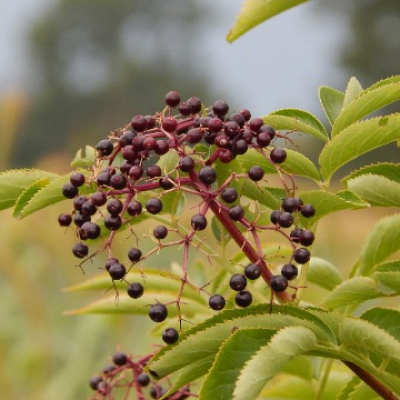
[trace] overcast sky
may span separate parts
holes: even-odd
[[[254,115],[263,115],[272,110],[287,107],[294,107],[315,111],[319,110],[317,90],[320,85],[331,85],[342,89],[347,80],[335,63],[336,50],[344,35],[340,24],[330,19],[328,14],[318,15],[317,0],[311,1],[284,13],[257,27],[232,44],[228,43],[225,38],[242,4],[242,0],[202,0],[219,15],[219,23],[211,26],[204,30],[204,38],[199,39],[209,51],[209,57],[205,57],[201,66],[215,85],[221,85],[224,91],[241,98],[238,106],[250,108]],[[0,96],[11,91],[23,90],[29,68],[24,39],[31,22],[39,18],[46,7],[57,2],[57,0],[2,0],[0,4],[0,52],[1,56],[0,71]]]

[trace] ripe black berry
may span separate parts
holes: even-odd
[[[264,174],[264,170],[259,166],[252,166],[248,172],[248,174],[249,178],[253,181],[259,181],[263,178]]]
[[[107,375],[114,371],[116,369],[116,365],[112,364],[108,364],[110,365],[105,366],[102,371],[103,373]]]
[[[315,215],[315,211],[314,207],[310,204],[306,204],[302,206],[301,211],[300,211],[302,215],[306,218],[310,218]]]
[[[76,243],[73,247],[72,251],[75,257],[79,258],[83,258],[87,256],[89,252],[89,249],[87,245],[83,243]]]
[[[154,237],[160,240],[165,238],[168,234],[168,230],[165,226],[161,225],[159,225],[153,229],[153,233]]]
[[[126,269],[124,265],[118,262],[114,262],[110,267],[108,271],[110,276],[113,280],[119,280],[123,279],[126,274]]]
[[[93,215],[96,213],[97,209],[97,208],[92,202],[88,200],[83,203],[80,210],[82,214]]]
[[[161,176],[161,168],[157,165],[152,165],[147,168],[146,173],[149,178],[153,178]]]
[[[75,210],[80,211],[81,211],[82,205],[87,201],[87,197],[82,195],[75,197],[73,201],[73,205]]]
[[[244,274],[247,278],[251,280],[255,280],[259,278],[261,275],[261,268],[256,264],[250,264],[245,267]]]
[[[91,378],[89,382],[89,385],[92,390],[98,390],[99,386],[99,385],[102,381],[103,380],[102,377],[98,376],[95,376]]]
[[[299,243],[300,239],[300,236],[303,230],[301,229],[295,229],[290,232],[290,238],[293,242],[298,243]]]
[[[101,140],[96,146],[96,148],[102,157],[103,156],[107,156],[111,154],[113,150],[113,146],[112,142],[106,139],[105,140]]]
[[[240,154],[238,155],[244,154],[247,152],[248,148],[248,144],[245,140],[241,139],[240,139],[235,142],[234,141],[233,149],[235,153],[236,154]]]
[[[272,277],[270,281],[270,286],[273,291],[277,292],[281,292],[285,291],[288,286],[288,282],[287,278],[281,275],[276,275]]]
[[[160,322],[164,321],[167,317],[168,316],[168,312],[167,308],[164,304],[158,303],[151,305],[149,312],[149,318],[155,322]]]
[[[138,375],[137,379],[137,383],[142,387],[147,387],[150,382],[150,377],[149,375],[145,373],[142,373]]]
[[[77,187],[78,187],[82,186],[85,182],[85,176],[80,172],[73,172],[75,173],[71,174],[70,179],[71,184]]]
[[[169,150],[170,147],[169,146],[168,142],[164,140],[157,140],[154,148],[154,152],[158,155],[161,155],[166,154]]]
[[[271,141],[275,136],[275,132],[276,133],[274,129],[269,125],[265,124],[261,126],[259,130],[261,132],[267,133],[270,137]]]
[[[200,99],[196,97],[192,97],[187,100],[187,101],[190,105],[192,110],[192,113],[197,113],[201,111],[202,104],[201,103]]]
[[[102,171],[98,176],[96,180],[97,184],[101,186],[108,186],[110,183],[111,174],[110,171]]]
[[[213,105],[212,108],[212,112],[213,110],[214,114],[220,117],[224,116],[228,112],[229,108],[228,104],[225,102],[221,100],[217,100]]]
[[[128,173],[130,178],[133,180],[137,180],[141,178],[143,173],[143,169],[139,166],[137,165],[133,165],[135,166],[132,166]]]
[[[241,220],[244,216],[244,212],[243,208],[237,205],[232,207],[229,210],[229,216],[233,221],[237,221]]]
[[[271,140],[271,139],[270,135],[266,132],[262,132],[260,131],[257,135],[256,140],[260,147],[266,147],[270,144]]]
[[[128,257],[131,262],[135,262],[139,261],[142,256],[142,252],[140,249],[136,248],[131,248],[128,252]]]
[[[288,212],[281,212],[278,218],[278,223],[281,227],[286,228],[290,227],[293,223],[293,215]]]
[[[115,189],[118,190],[120,190],[126,187],[127,182],[127,178],[122,174],[119,173],[112,176],[111,175],[110,182],[110,186]]]
[[[109,271],[110,267],[114,264],[119,262],[118,259],[114,258],[110,258],[106,261],[105,266],[105,268],[107,272]]]
[[[194,129],[190,129],[187,134],[187,138],[188,142],[193,144],[197,143],[201,141],[203,137],[203,135],[202,131],[198,128],[192,128]]]
[[[113,359],[114,364],[118,366],[122,366],[126,364],[128,360],[128,358],[126,354],[121,352],[116,352],[113,356],[112,361]]]
[[[304,264],[308,262],[310,259],[310,251],[304,248],[298,248],[300,249],[296,249],[293,253],[293,256],[294,260],[300,264]]]
[[[185,156],[179,159],[179,169],[184,172],[189,172],[193,170],[195,165],[195,164],[194,160],[191,157]]]
[[[298,210],[298,209],[301,204],[301,200],[295,197],[290,197],[283,200],[281,205],[283,210],[287,212],[292,213]]]
[[[229,149],[222,149],[219,154],[219,157],[220,161],[224,163],[228,163],[233,160],[234,156],[232,151]]]
[[[98,192],[93,193],[91,197],[91,199],[92,203],[98,207],[102,206],[103,205],[107,202],[107,197],[105,193],[100,191],[96,191]]]
[[[135,200],[133,200],[128,204],[127,209],[128,214],[132,216],[136,216],[140,214],[142,211],[142,207],[141,203]]]
[[[130,284],[127,290],[128,296],[134,299],[138,299],[139,298],[143,295],[144,291],[144,290],[143,286],[139,283],[137,282],[135,282]]]
[[[249,128],[252,129],[250,130],[257,133],[263,125],[264,123],[262,119],[260,118],[255,118],[251,120],[249,124]]]
[[[145,150],[151,150],[155,149],[156,145],[156,139],[152,137],[145,137],[142,143],[144,151]],[[143,153],[142,154],[143,156]]]
[[[109,215],[104,218],[104,223],[106,228],[113,231],[117,230],[121,227],[122,221],[120,216],[118,215]]]
[[[244,308],[249,306],[252,302],[252,296],[250,292],[248,291],[243,290],[243,291],[238,292],[235,297],[235,303],[240,307]]]
[[[147,201],[146,206],[147,211],[152,214],[157,214],[160,212],[161,212],[163,206],[161,200],[160,200],[156,198],[152,198]]]
[[[274,224],[278,224],[280,215],[281,215],[282,211],[278,210],[276,210],[272,212],[270,216],[270,221]]]
[[[229,121],[225,123],[225,125],[224,130],[227,136],[231,138],[232,138],[238,135],[240,131],[240,127],[238,123],[234,121]]]
[[[62,188],[62,192],[63,196],[69,199],[71,199],[78,195],[79,191],[77,187],[72,184],[73,183],[67,182]]]
[[[245,121],[249,121],[251,117],[251,112],[247,109],[242,109],[240,112],[240,113],[244,118]]]
[[[209,307],[214,310],[222,310],[225,306],[226,303],[225,298],[218,294],[215,294],[211,296],[209,300]]]
[[[238,192],[233,188],[228,188],[230,187],[226,188],[221,192],[221,197],[224,202],[228,203],[232,203],[236,201],[238,197]]]
[[[171,107],[176,107],[180,102],[180,96],[178,92],[176,91],[171,91],[166,94],[165,99],[166,104]]]
[[[91,219],[90,215],[86,214],[83,214],[78,212],[74,214],[73,220],[76,226],[81,227],[85,222],[89,222]]]
[[[136,159],[138,154],[135,148],[131,145],[127,145],[123,147],[121,151],[121,155],[124,159],[128,161],[132,161]]]
[[[229,284],[232,290],[237,291],[241,291],[246,288],[247,284],[247,280],[245,276],[241,274],[234,274],[230,279],[230,280]]]
[[[160,187],[166,190],[172,189],[174,186],[173,182],[167,177],[165,177],[161,179],[160,178],[159,183]]]
[[[173,117],[167,117],[162,120],[162,127],[165,131],[170,132],[172,132],[176,130],[178,124],[177,120]]]
[[[173,344],[177,342],[179,338],[179,333],[176,329],[172,328],[168,328],[164,330],[162,334],[162,340],[167,344]]]
[[[313,232],[308,230],[303,230],[299,238],[299,242],[304,246],[309,246],[314,242],[315,238]]]
[[[235,121],[241,128],[244,126],[245,120],[246,122],[244,115],[243,117],[242,113],[233,113],[229,118],[230,121]]]
[[[72,220],[72,218],[70,214],[66,213],[63,213],[59,215],[58,220],[60,226],[69,226],[71,224]]]
[[[298,268],[293,264],[289,263],[282,266],[281,273],[286,279],[290,281],[291,280],[297,277],[298,273]]]
[[[202,182],[206,184],[211,184],[215,182],[217,177],[216,170],[208,166],[205,167],[201,168],[199,172],[199,177]]]
[[[114,216],[119,214],[122,211],[123,205],[121,201],[113,198],[109,200],[107,204],[107,210],[110,214]]]
[[[270,156],[271,161],[272,161],[277,164],[282,163],[286,160],[287,156],[287,154],[285,150],[284,149],[276,148],[271,151]]]
[[[210,132],[219,132],[223,127],[223,122],[218,118],[211,118],[208,124],[208,128]]]
[[[121,148],[126,147],[124,146],[129,145],[131,144],[133,139],[136,135],[136,133],[128,130],[123,133],[119,139],[118,143]]]
[[[88,239],[95,239],[99,237],[101,232],[100,226],[92,222],[86,222],[81,226],[80,231],[84,231],[84,236]]]
[[[192,109],[191,105],[187,102],[182,102],[179,106],[179,111],[182,116],[187,116],[191,114],[192,113]]]
[[[191,225],[193,229],[199,231],[204,230],[207,226],[207,220],[205,216],[201,214],[195,214],[191,219]]]
[[[137,115],[132,118],[131,123],[133,129],[138,132],[143,132],[147,127],[147,119],[141,115]]]

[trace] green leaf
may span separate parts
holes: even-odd
[[[350,279],[343,282],[338,286],[323,300],[322,305],[327,308],[332,309],[352,305],[354,305],[376,298],[384,296],[377,288],[377,283],[374,279],[366,277],[356,277],[351,279]]]
[[[161,169],[164,174],[168,174],[172,176],[174,176],[173,171],[174,173],[175,169],[179,162],[179,156],[177,152],[173,151],[174,152],[170,151],[169,152],[161,157],[157,164]]]
[[[315,137],[325,142],[329,141],[328,135],[322,123],[314,116],[310,113],[299,109],[283,109],[272,112],[263,118],[264,122],[273,126],[277,130],[286,130],[303,132]]]
[[[345,95],[344,93],[335,89],[325,86],[319,87],[319,96],[321,104],[328,119],[332,126],[335,121],[341,112],[342,111]]]
[[[232,42],[257,25],[288,9],[307,1],[308,0],[246,0],[243,5],[234,25],[227,35],[227,41]]]
[[[284,374],[279,374],[265,387],[261,394],[260,398],[264,399],[273,400],[290,400],[288,399],[297,400],[308,400],[316,398],[316,391],[311,382],[305,380],[298,377],[288,375]]]
[[[361,176],[370,174],[375,175],[379,175],[384,177],[395,182],[400,183],[400,164],[388,163],[376,163],[378,164],[373,164],[362,168],[351,173],[341,181],[345,183],[348,181]]]
[[[318,170],[311,160],[306,157],[300,153],[289,149],[285,149],[287,155],[287,159],[280,166],[282,169],[290,174],[294,174],[311,179],[317,182],[321,182],[321,177]]]
[[[84,151],[81,149],[78,150],[73,160],[70,165],[74,168],[88,168],[92,166],[95,162],[96,158],[96,151],[94,147],[90,146],[85,146]]]
[[[363,382],[360,382],[356,387],[354,390],[347,399],[348,400],[379,400],[383,398],[380,396],[373,390]]]
[[[358,80],[354,77],[352,77],[349,82],[345,92],[345,95],[343,103],[343,108],[347,107],[363,90],[361,85]]]
[[[343,107],[343,110],[336,120],[332,128],[332,137],[337,135],[350,125],[372,113],[396,101],[400,100],[400,82],[395,82],[391,81],[378,87],[370,88],[365,90],[356,98],[347,105],[347,107]]]
[[[387,117],[384,124],[382,124],[382,118],[375,118],[368,120],[355,123],[349,126],[345,129],[330,142],[325,146],[320,155],[319,160],[322,176],[328,181],[330,180],[335,171],[347,163],[363,154],[392,142],[400,139],[400,114],[394,114]]]
[[[335,266],[329,262],[323,259],[315,257],[312,257],[309,263],[309,267],[307,275],[307,280],[325,289],[330,290],[334,289],[338,285],[343,281],[342,277],[339,270]]]
[[[382,219],[376,224],[368,236],[364,244],[360,254],[360,273],[363,275],[369,275],[372,271],[375,265],[383,261],[394,252],[400,249],[400,214],[396,214]]]
[[[336,193],[336,194],[320,190],[316,191],[303,192],[298,195],[302,200],[304,204],[312,204],[316,211],[315,215],[311,218],[301,218],[302,224],[307,227],[311,226],[316,221],[324,216],[334,212],[342,210],[359,209],[365,208],[370,205],[359,198],[348,191],[341,191]]]
[[[361,315],[360,318],[369,322],[377,326],[387,332],[396,339],[400,342],[400,323],[399,325],[400,317],[400,312],[397,310],[385,308],[378,307],[370,309]]]
[[[361,381],[357,376],[354,376],[351,380],[347,382],[345,386],[341,390],[338,394],[335,400],[348,400],[351,393],[355,390],[357,386]]]
[[[261,204],[272,210],[276,210],[280,208],[282,200],[286,195],[282,190],[280,198],[276,196],[277,192],[272,190],[273,188],[259,186],[255,183],[247,179],[243,184],[241,194],[242,195],[252,200],[258,201]]]
[[[245,366],[241,373],[236,385],[233,398],[236,400],[254,400],[262,390],[265,384],[291,360],[295,357],[315,348],[318,343],[317,338],[313,332],[306,328],[302,327],[288,327],[281,330],[273,337],[268,345],[260,349]]]
[[[400,183],[391,180],[385,177],[377,175],[363,175],[347,181],[348,188],[373,206],[394,207],[400,207]]]
[[[389,293],[388,294],[389,296],[390,292],[387,292],[385,288],[388,288],[395,292],[391,294],[396,294],[400,293],[400,272],[375,272],[372,276],[373,278],[377,280],[380,284],[386,286],[383,288],[382,286],[381,291]]]
[[[268,158],[259,152],[254,149],[249,149],[244,155],[240,155],[235,161],[238,161],[237,168],[234,169],[235,172],[248,172],[252,166],[258,165],[263,168],[265,174],[276,174],[276,170],[274,166]],[[222,163],[222,167],[225,171],[228,169],[226,165]],[[231,168],[232,161],[229,165],[229,168]]]
[[[11,170],[0,173],[0,210],[2,210],[14,206],[21,193],[37,181],[44,179],[48,179],[52,180],[60,176],[56,174],[39,170]]]
[[[239,329],[223,344],[210,371],[203,382],[199,395],[202,400],[222,400],[231,399],[235,386],[235,382],[238,378],[242,369],[247,361],[264,345],[265,345],[276,332],[275,330],[257,329]]]

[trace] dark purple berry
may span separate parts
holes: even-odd
[[[233,188],[228,188],[230,187],[226,188],[221,192],[221,197],[224,202],[228,203],[232,203],[236,201],[238,197],[238,192]]]
[[[290,197],[283,200],[281,205],[283,210],[287,212],[292,213],[298,210],[298,209],[301,204],[301,200],[298,198],[294,197]]]
[[[78,187],[82,186],[85,182],[85,176],[80,172],[73,172],[75,173],[71,174],[70,179],[71,184],[77,187]]]
[[[199,172],[199,177],[202,182],[206,184],[211,184],[215,182],[217,177],[216,171],[212,167],[206,166],[202,168],[201,168]]]
[[[290,281],[291,280],[297,277],[298,273],[298,268],[293,264],[289,263],[282,266],[281,273],[286,279]]]
[[[129,177],[133,180],[137,180],[141,178],[143,174],[143,170],[140,166],[136,165],[133,165],[129,171]]]
[[[204,230],[207,226],[207,220],[205,216],[201,214],[195,214],[191,219],[191,225],[194,230],[199,231]]]
[[[105,268],[107,272],[109,271],[111,266],[116,263],[119,263],[118,259],[114,258],[109,258],[106,262],[105,264]]]
[[[242,207],[238,205],[237,205],[230,208],[228,214],[229,212],[229,217],[234,221],[238,221],[242,219],[244,216],[244,211]]]
[[[240,127],[238,123],[234,121],[229,121],[225,123],[224,130],[227,136],[231,138],[232,138],[238,135],[240,131]]]
[[[122,174],[119,173],[114,175],[110,178],[110,186],[115,189],[118,190],[120,190],[126,187],[127,183],[127,178]]]
[[[259,132],[266,133],[269,135],[270,139],[270,140],[274,139],[276,133],[274,129],[269,125],[265,124],[260,127]]]
[[[124,278],[126,274],[126,269],[124,265],[118,262],[116,262],[112,264],[109,269],[108,272],[110,276],[113,280],[120,280]]]
[[[293,229],[290,233],[290,239],[293,241],[291,242],[299,243],[301,232],[302,234],[302,229],[296,228],[297,229]]]
[[[209,300],[209,307],[214,310],[221,310],[225,307],[226,303],[225,298],[218,294],[215,294],[211,296]]]
[[[142,252],[140,249],[136,248],[131,248],[128,252],[128,257],[131,262],[136,262],[140,260],[142,256]]]
[[[146,206],[147,211],[152,214],[156,214],[160,213],[163,207],[162,201],[156,198],[152,198],[147,201]]]
[[[288,212],[281,212],[278,218],[278,223],[282,228],[286,228],[290,227],[293,223],[293,215]]]
[[[250,130],[256,133],[259,132],[260,128],[262,127],[264,123],[262,119],[260,118],[255,118],[250,121],[249,126]]]
[[[277,164],[283,163],[286,159],[287,158],[287,154],[285,150],[284,149],[276,148],[271,151],[270,156],[271,161]]]
[[[136,159],[138,155],[138,154],[135,148],[131,145],[126,145],[126,146],[122,148],[121,153],[122,158],[126,159],[124,160],[132,161]]]
[[[132,145],[135,151],[139,152],[144,150],[143,143],[145,139],[145,137],[143,136],[136,136],[132,141]]]
[[[132,128],[137,132],[143,132],[146,128],[147,130],[147,119],[141,115],[137,115],[133,117],[131,121]]]
[[[300,211],[302,215],[306,218],[310,218],[314,216],[315,215],[315,211],[314,207],[310,204],[306,204],[301,207],[301,211]]]
[[[279,222],[279,218],[282,212],[283,211],[277,210],[276,210],[272,212],[270,216],[270,221],[274,224],[278,224]]]
[[[73,205],[75,210],[80,211],[81,211],[82,205],[87,201],[87,197],[82,195],[81,195],[74,198]]]
[[[209,132],[213,132],[215,133],[220,132],[224,125],[220,118],[213,118],[209,120],[208,126]]]
[[[199,113],[201,110],[202,105],[200,99],[196,97],[192,97],[187,100],[188,101],[186,102],[190,104],[192,111],[192,113]]]
[[[192,114],[192,109],[191,105],[187,102],[182,102],[179,106],[178,110],[182,116],[190,116],[188,115]]]
[[[114,216],[120,214],[123,208],[123,205],[121,201],[117,199],[111,198],[107,203],[107,207],[106,205],[107,210],[110,214]]]
[[[164,330],[162,334],[162,339],[165,343],[169,345],[173,344],[177,342],[179,338],[179,333],[176,329],[172,328],[168,328]]]
[[[197,143],[201,141],[203,137],[203,132],[198,128],[192,128],[194,129],[190,129],[187,134],[187,138],[188,142],[193,144]]]
[[[229,107],[227,103],[221,100],[217,100],[213,105],[212,108],[212,112],[213,110],[214,114],[220,117],[224,116],[229,111]]]
[[[240,114],[244,117],[245,121],[249,121],[251,117],[251,112],[247,109],[242,109],[240,112]]]
[[[70,214],[66,213],[63,213],[59,215],[58,219],[59,225],[64,227],[69,226],[72,222],[72,218]]]
[[[260,131],[257,135],[256,140],[260,147],[266,147],[270,144],[271,140],[271,139],[270,135],[266,132],[262,132]]]
[[[167,177],[165,177],[161,179],[160,178],[159,183],[160,187],[166,190],[172,189],[174,186],[173,182]]]
[[[107,197],[105,193],[101,191],[96,191],[98,192],[93,193],[91,197],[91,200],[93,204],[99,207],[103,205],[107,202]]]
[[[156,123],[155,119],[150,115],[148,115],[144,117],[146,119],[147,125],[146,129],[149,130],[154,128]]]
[[[114,364],[118,366],[122,366],[126,364],[128,360],[128,358],[126,354],[121,352],[116,352],[113,356],[113,358],[112,359]]]
[[[264,174],[264,170],[259,166],[252,166],[248,172],[248,174],[249,178],[253,181],[259,181],[263,178]]]
[[[89,382],[89,385],[92,390],[98,390],[99,386],[99,384],[103,381],[102,377],[98,376],[95,376],[91,378]]]
[[[228,136],[224,134],[219,134],[215,137],[214,141],[215,145],[220,148],[228,148],[230,145],[230,141]]]
[[[241,134],[240,137],[248,144],[252,143],[253,139],[253,133],[249,130],[248,129],[244,129]]]
[[[73,219],[74,223],[79,227],[81,227],[85,222],[89,222],[91,219],[90,215],[86,214],[84,214],[77,212],[79,213],[75,213]]]
[[[67,182],[62,188],[62,192],[63,196],[69,199],[71,199],[78,195],[79,191],[77,187],[72,184],[73,183]]]
[[[143,295],[144,291],[144,290],[143,286],[139,283],[137,282],[135,282],[130,284],[127,290],[128,296],[134,299],[138,299],[139,298]]]
[[[189,172],[193,170],[195,165],[195,164],[194,160],[191,157],[187,156],[183,156],[185,157],[181,157],[179,161],[179,169],[184,172]]]
[[[259,265],[255,264],[250,264],[245,267],[244,274],[247,278],[251,280],[255,280],[259,278],[261,275],[261,269]]]
[[[121,148],[125,147],[127,145],[131,145],[133,139],[136,135],[136,133],[128,130],[123,133],[119,139],[118,143]]]
[[[153,234],[155,238],[160,240],[165,238],[168,234],[168,229],[164,226],[163,225],[159,225],[153,229]]]
[[[97,184],[101,186],[109,186],[111,177],[111,175],[110,171],[102,171],[98,176],[96,180]]]
[[[310,259],[310,251],[304,248],[298,248],[300,249],[296,249],[293,253],[293,256],[294,260],[300,264],[304,264],[308,262]]]
[[[165,131],[170,132],[171,132],[175,131],[178,125],[178,124],[177,120],[173,117],[167,117],[162,120],[162,127]]]
[[[108,364],[110,365],[105,366],[102,371],[103,373],[107,375],[114,371],[117,368],[116,365],[112,364]]]
[[[113,150],[113,146],[112,142],[106,139],[105,140],[101,140],[96,146],[96,148],[102,157],[103,156],[107,156],[111,154]]]
[[[155,145],[154,150],[154,151],[157,155],[161,155],[166,154],[169,150],[170,148],[168,142],[164,140],[158,140]]]
[[[246,153],[248,149],[248,144],[245,140],[241,139],[238,139],[234,144],[233,149],[235,153],[241,155]]]
[[[83,203],[80,210],[82,214],[93,215],[97,212],[97,208],[92,202],[88,200]]]
[[[171,91],[167,93],[165,97],[165,102],[168,106],[172,107],[176,107],[180,102],[180,96],[178,92],[176,91]]]
[[[233,160],[234,156],[232,151],[229,149],[221,149],[220,154],[219,152],[219,157],[220,161],[224,163],[228,163]]]
[[[313,232],[308,230],[303,230],[300,235],[299,240],[300,244],[304,246],[309,246],[314,242],[315,238]]]
[[[245,120],[244,116],[240,113],[234,113],[229,117],[229,121],[233,121],[237,123],[241,128],[243,127],[246,120]]]
[[[137,382],[141,387],[145,387],[149,385],[150,381],[150,376],[148,374],[144,373],[140,373],[137,378]]]
[[[121,227],[122,221],[120,216],[118,215],[109,215],[104,218],[104,223],[106,228],[113,231],[117,230]]]
[[[87,239],[95,239],[99,237],[101,232],[100,226],[92,222],[85,222],[80,229],[80,230],[84,231],[85,235]]]
[[[250,292],[248,291],[243,290],[238,292],[235,297],[235,303],[240,307],[244,308],[250,306],[252,302],[252,296]]]
[[[143,149],[146,150],[154,150],[156,146],[156,139],[152,137],[145,137],[142,143]]]
[[[89,252],[89,249],[87,245],[83,243],[76,243],[73,247],[72,252],[76,258],[83,258],[87,256]]]
[[[287,278],[281,275],[275,275],[274,277],[273,275],[270,281],[270,285],[271,289],[275,292],[282,292],[286,290],[288,286],[288,282]]]
[[[162,173],[161,170],[161,168],[157,165],[152,165],[148,167],[146,171],[147,176],[150,178],[160,177]]]
[[[240,291],[245,289],[247,285],[247,279],[244,275],[240,274],[234,274],[230,279],[230,280],[229,284],[232,290],[236,291]]]
[[[139,215],[142,211],[142,206],[140,202],[135,200],[133,200],[128,204],[127,209],[127,211],[130,216],[135,216]]]
[[[167,308],[164,304],[158,303],[151,305],[149,312],[149,316],[152,321],[156,322],[160,322],[164,321],[167,317],[168,316],[168,312]]]

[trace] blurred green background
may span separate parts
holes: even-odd
[[[162,109],[165,92],[177,89],[183,97],[198,96],[208,105],[218,98],[227,99],[234,109],[247,107],[261,115],[279,107],[300,107],[318,113],[317,87],[325,83],[343,89],[350,75],[357,75],[366,88],[373,80],[400,73],[400,4],[397,0],[338,1],[329,5],[319,0],[293,10],[256,29],[232,45],[225,43],[224,37],[242,1],[191,1],[79,0],[29,1],[31,13],[28,19],[22,0],[20,9],[12,9],[4,3],[0,7],[1,19],[13,15],[12,28],[23,26],[19,34],[20,42],[7,40],[10,30],[1,30],[2,54],[9,54],[9,47],[20,45],[21,59],[8,58],[0,77],[0,126],[1,170],[19,167],[37,167],[57,172],[69,172],[69,163],[77,149],[89,143],[94,144],[111,130],[126,124],[135,113],[150,113]],[[72,234],[58,227],[57,216],[70,205],[65,203],[19,221],[13,220],[7,211],[1,213],[0,236],[0,300],[2,305],[0,313],[0,398],[23,400],[83,399],[89,397],[88,379],[110,361],[110,355],[119,347],[133,354],[140,353],[143,345],[135,331],[143,328],[148,320],[128,317],[64,316],[63,311],[84,305],[92,296],[85,294],[62,293],[63,288],[79,282],[97,271],[97,264],[89,268],[86,276],[76,267],[70,249],[75,240]],[[385,212],[379,209],[373,213],[366,211],[336,215],[322,222],[313,254],[327,258],[344,270],[350,268],[355,261],[362,242],[375,220]],[[391,145],[367,159],[398,158],[397,149]],[[312,142],[305,142],[300,146],[310,154],[315,153]],[[295,40],[303,40],[307,45],[300,46]],[[154,265],[162,262],[154,257]]]

